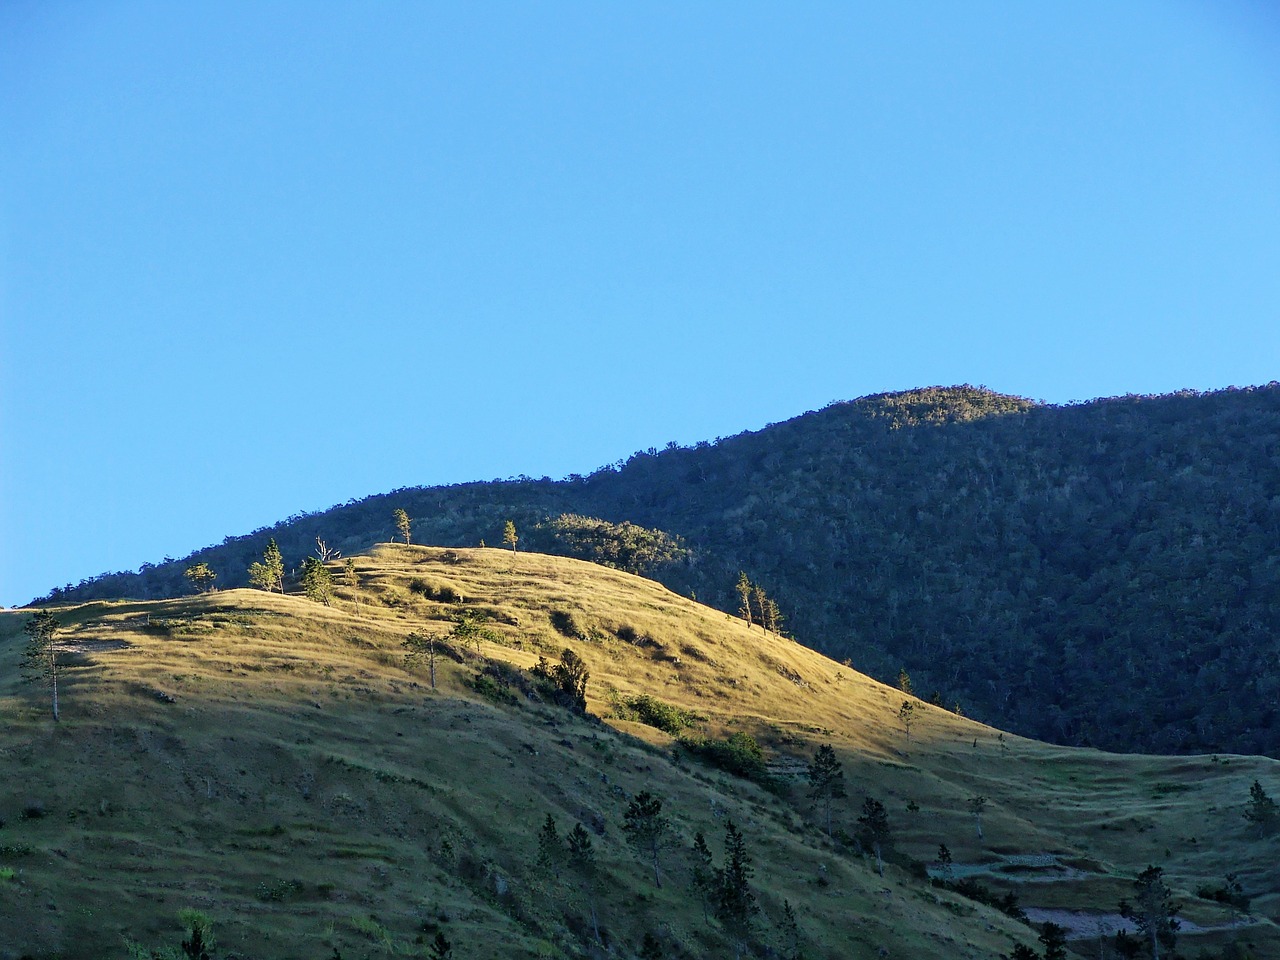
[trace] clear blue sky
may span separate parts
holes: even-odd
[[[588,471],[644,447],[725,436],[860,394],[967,381],[1055,403],[1112,394],[1264,383],[1280,375],[1280,12],[1263,0],[1019,3],[489,3],[69,2],[9,0],[0,6],[0,603],[19,604],[57,584],[186,552],[294,513],[405,485]]]

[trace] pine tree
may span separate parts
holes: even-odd
[[[402,645],[410,651],[405,656],[405,666],[415,666],[425,658],[429,666],[430,685],[432,689],[436,689],[436,652],[434,635],[414,631],[407,635]]]
[[[916,708],[914,703],[908,700],[904,700],[899,709],[897,716],[904,729],[907,742],[911,743],[911,728],[914,721],[914,716]]]
[[[702,832],[696,832],[692,847],[692,862],[690,868],[691,885],[700,898],[704,917],[704,923],[708,921],[709,907],[713,899],[716,888],[716,871],[711,853]]]
[[[830,839],[832,833],[831,814],[832,800],[846,796],[841,765],[831,745],[822,745],[817,750],[807,769],[807,776],[810,786],[809,796],[823,802],[826,833]]]
[[[768,618],[765,625],[765,629],[779,636],[783,634],[783,625],[785,620],[776,601],[771,598],[766,603]]]
[[[189,960],[210,960],[210,952],[216,947],[216,941],[213,935],[211,921],[203,912],[193,909],[184,909],[179,912],[179,917],[183,924],[190,928],[190,937],[181,941],[181,955]]]
[[[184,571],[184,575],[199,594],[209,591],[217,577],[216,573],[210,568],[206,562],[200,562],[190,566]]]
[[[624,816],[624,830],[628,843],[638,855],[651,864],[656,887],[661,887],[659,860],[661,850],[665,843],[670,820],[662,816],[662,801],[643,790],[630,801]]]
[[[862,815],[858,819],[860,841],[872,850],[876,858],[878,874],[883,878],[883,851],[889,846],[891,835],[886,810],[882,802],[868,795],[864,801]]]
[[[559,835],[554,818],[548,812],[538,835],[537,867],[544,873],[558,879],[566,857],[565,846]]]
[[[784,899],[784,910],[783,917],[779,924],[779,932],[782,942],[782,952],[784,960],[800,960],[802,953],[802,943],[803,939],[796,914],[789,901]]]
[[[1250,789],[1250,798],[1244,814],[1246,820],[1258,827],[1261,833],[1268,834],[1275,831],[1280,824],[1280,809],[1275,802],[1265,791],[1259,781],[1255,780]]]
[[[248,569],[249,579],[251,584],[269,592],[277,590],[283,594],[284,590],[283,584],[284,564],[281,553],[274,538],[270,538],[264,552],[262,562],[253,562]]]
[[[768,598],[766,593],[762,587],[757,584],[752,584],[752,599],[755,604],[758,621],[764,631],[768,632],[767,608],[768,602]]]
[[[393,512],[393,518],[398,532],[404,539],[406,545],[410,545],[411,533],[411,521],[406,511],[402,508],[396,508]]]
[[[518,538],[516,527],[512,520],[507,520],[504,526],[503,543],[511,547],[512,551],[516,553]]]
[[[752,586],[745,573],[740,571],[738,580],[735,586],[736,591],[740,598],[740,605],[739,614],[746,622],[749,629],[752,624],[753,618],[751,606],[751,596]]]
[[[666,955],[661,943],[652,933],[646,932],[643,938],[639,954],[640,960],[663,960]]]
[[[725,865],[716,874],[715,914],[735,946],[735,958],[740,957],[746,942],[750,936],[752,925],[759,908],[749,883],[754,873],[743,836],[731,820],[727,826],[725,840]]]
[[[51,688],[51,704],[53,721],[59,722],[58,678],[61,664],[60,659],[63,649],[58,636],[62,624],[53,614],[45,610],[37,610],[22,628],[29,638],[22,658],[21,667],[27,680],[44,683]]]
[[[344,584],[354,593],[356,605],[360,603],[360,582],[354,558],[348,557],[344,560],[343,579]]]
[[[904,666],[900,671],[898,678],[897,684],[900,691],[909,695],[913,695],[913,687],[911,679]]]
[[[568,867],[577,877],[589,910],[594,933],[597,943],[601,942],[599,922],[595,904],[595,887],[597,868],[593,844],[589,835],[581,823],[577,823],[566,839]]]
[[[983,835],[982,817],[988,799],[982,795],[977,795],[968,799],[967,803],[969,812],[974,817],[977,839],[983,839]]]
[[[1150,866],[1134,879],[1135,896],[1133,902],[1122,900],[1120,904],[1120,914],[1133,922],[1148,941],[1152,960],[1159,960],[1159,948],[1161,944],[1173,948],[1180,923],[1175,917],[1181,906],[1172,903],[1172,890],[1164,883],[1162,867]]]
[[[332,588],[332,577],[327,567],[317,558],[309,556],[304,558],[301,582],[306,597],[313,601],[322,603],[327,606],[331,606]]]
[[[432,960],[452,960],[452,944],[445,936],[443,931],[437,931],[435,938],[432,942],[428,956]]]
[[[953,879],[954,875],[953,861],[951,852],[945,844],[939,844],[937,860],[939,873],[944,881],[949,882]]]
[[[1051,922],[1046,922],[1040,932],[1039,940],[1044,948],[1043,960],[1067,960],[1066,943],[1066,928]]]

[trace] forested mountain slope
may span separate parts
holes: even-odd
[[[500,542],[504,521],[512,518],[532,546],[564,553],[564,543],[542,521],[569,513],[643,525],[681,537],[690,557],[641,570],[675,589],[736,613],[735,581],[741,569],[780,603],[789,629],[803,642],[884,680],[908,670],[918,692],[1028,736],[1123,750],[1280,753],[1280,385],[1212,393],[1103,399],[1073,406],[1041,405],[971,387],[933,388],[843,402],[761,430],[687,448],[652,449],[584,477],[483,483],[401,490],[312,514],[135,574],[105,576],[56,593],[51,599],[174,595],[187,589],[181,574],[190,559],[207,560],[226,584],[238,584],[271,535],[295,564],[319,536],[349,552],[391,537],[393,508],[406,508],[421,541],[463,545]]]
[[[991,960],[1036,941],[1037,931],[1009,913],[1066,925],[1073,946],[1093,958],[1122,923],[1118,910],[1140,873],[1155,863],[1182,907],[1178,947],[1188,956],[1276,956],[1280,949],[1279,830],[1264,834],[1245,819],[1252,784],[1280,796],[1280,763],[1262,758],[1120,756],[1026,741],[905,696],[803,646],[681,597],[651,581],[577,560],[506,551],[386,545],[328,567],[338,582],[327,605],[298,595],[236,589],[161,601],[102,601],[52,608],[65,642],[60,723],[50,719],[48,692],[17,677],[28,611],[0,612],[0,822],[0,958],[144,957],[187,936],[178,911],[195,908],[212,921],[216,960],[329,957],[429,956],[442,936],[456,960],[613,957]],[[731,825],[741,838],[747,906],[738,924],[715,883],[706,915],[694,839],[701,833],[715,869],[729,867]],[[661,800],[658,854],[631,839],[628,816],[644,795]],[[557,675],[538,677],[539,662],[563,667],[574,660],[586,671],[582,713]],[[818,796],[807,772],[826,747],[844,790]],[[433,638],[437,664],[404,656]]]

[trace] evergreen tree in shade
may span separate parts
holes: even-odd
[[[1011,954],[1002,955],[1002,960],[1041,960],[1034,950],[1022,944],[1016,944]]]
[[[735,946],[735,958],[739,958],[751,934],[752,925],[759,908],[750,885],[753,871],[743,836],[732,821],[727,825],[725,840],[725,864],[716,874],[715,914]]]
[[[582,824],[577,823],[566,839],[568,868],[578,880],[580,889],[588,906],[594,934],[597,943],[601,942],[598,916],[595,904],[595,886],[597,874],[597,867],[592,840]]]
[[[565,845],[559,835],[554,818],[548,813],[538,834],[538,843],[537,864],[540,871],[558,880],[566,855]]]
[[[204,932],[200,925],[192,926],[190,937],[181,942],[182,955],[190,960],[210,960],[208,949],[204,941]]]
[[[210,952],[215,948],[216,944],[212,931],[212,924],[209,918],[200,911],[192,909],[179,910],[179,918],[190,930],[190,937],[181,941],[181,955],[188,960],[210,960]]]
[[[954,876],[953,862],[952,855],[948,847],[944,844],[940,844],[938,852],[937,861],[940,875],[944,881],[950,882]]]
[[[778,927],[782,945],[782,955],[785,960],[801,960],[802,954],[803,939],[796,914],[789,901],[784,899],[784,913]]]
[[[58,636],[62,625],[53,614],[45,610],[37,610],[22,628],[29,638],[22,658],[21,665],[25,678],[30,681],[41,682],[51,687],[51,701],[52,717],[55,722],[59,722],[58,678],[61,666],[62,643]]]
[[[630,802],[624,816],[624,831],[628,843],[638,856],[651,865],[656,886],[661,887],[659,859],[669,826],[669,820],[662,815],[662,801],[645,791],[636,795]]]
[[[886,810],[882,802],[868,795],[864,801],[862,814],[858,819],[860,841],[873,852],[876,858],[878,874],[883,878],[883,851],[889,846],[891,835]]]
[[[661,942],[651,932],[645,932],[640,949],[640,960],[664,960],[666,953],[662,946]]]
[[[262,561],[252,562],[248,570],[250,584],[258,587],[269,592],[278,591],[284,593],[283,581],[284,567],[282,555],[274,538],[270,538],[265,549]]]
[[[714,898],[716,887],[716,872],[712,856],[704,836],[701,832],[696,832],[693,842],[690,872],[691,885],[700,898],[705,923],[709,917],[709,908]]]
[[[1255,780],[1250,789],[1250,798],[1244,814],[1246,820],[1258,827],[1260,832],[1265,835],[1274,832],[1280,825],[1280,809],[1275,802],[1265,791],[1258,780]]]
[[[1066,943],[1066,929],[1052,922],[1048,922],[1043,925],[1038,939],[1044,948],[1043,960],[1067,960]]]
[[[842,768],[831,745],[822,745],[817,750],[807,769],[807,776],[810,787],[809,796],[823,803],[826,832],[830,839],[832,833],[831,816],[831,800],[846,797]]]
[[[1168,946],[1172,951],[1180,924],[1176,917],[1181,905],[1175,905],[1172,900],[1172,891],[1164,881],[1162,867],[1150,866],[1134,880],[1134,901],[1122,900],[1120,904],[1120,914],[1135,924],[1148,943],[1152,960],[1160,960],[1160,945]]]
[[[443,932],[438,930],[429,950],[428,957],[432,960],[452,960],[452,944],[445,936]]]
[[[987,798],[982,795],[977,795],[968,799],[967,804],[969,812],[974,818],[976,833],[978,839],[983,839],[983,833],[982,818],[987,802]]]

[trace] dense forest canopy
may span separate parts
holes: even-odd
[[[54,591],[48,599],[169,596],[189,590],[182,571],[195,560],[210,564],[221,586],[239,585],[272,536],[295,568],[321,536],[330,547],[350,552],[394,537],[393,509],[404,508],[412,519],[414,541],[447,545],[500,544],[507,519],[531,534],[525,545],[626,566],[734,613],[736,575],[742,570],[779,602],[797,639],[889,682],[906,668],[918,692],[1022,734],[1064,743],[1159,752],[1246,752],[1280,754],[1280,387],[1264,387],[1160,396],[1128,396],[1055,407],[972,387],[929,388],[838,403],[759,431],[687,447],[652,448],[590,474],[559,481],[528,479],[399,490],[309,514],[135,573],[110,574]]]

